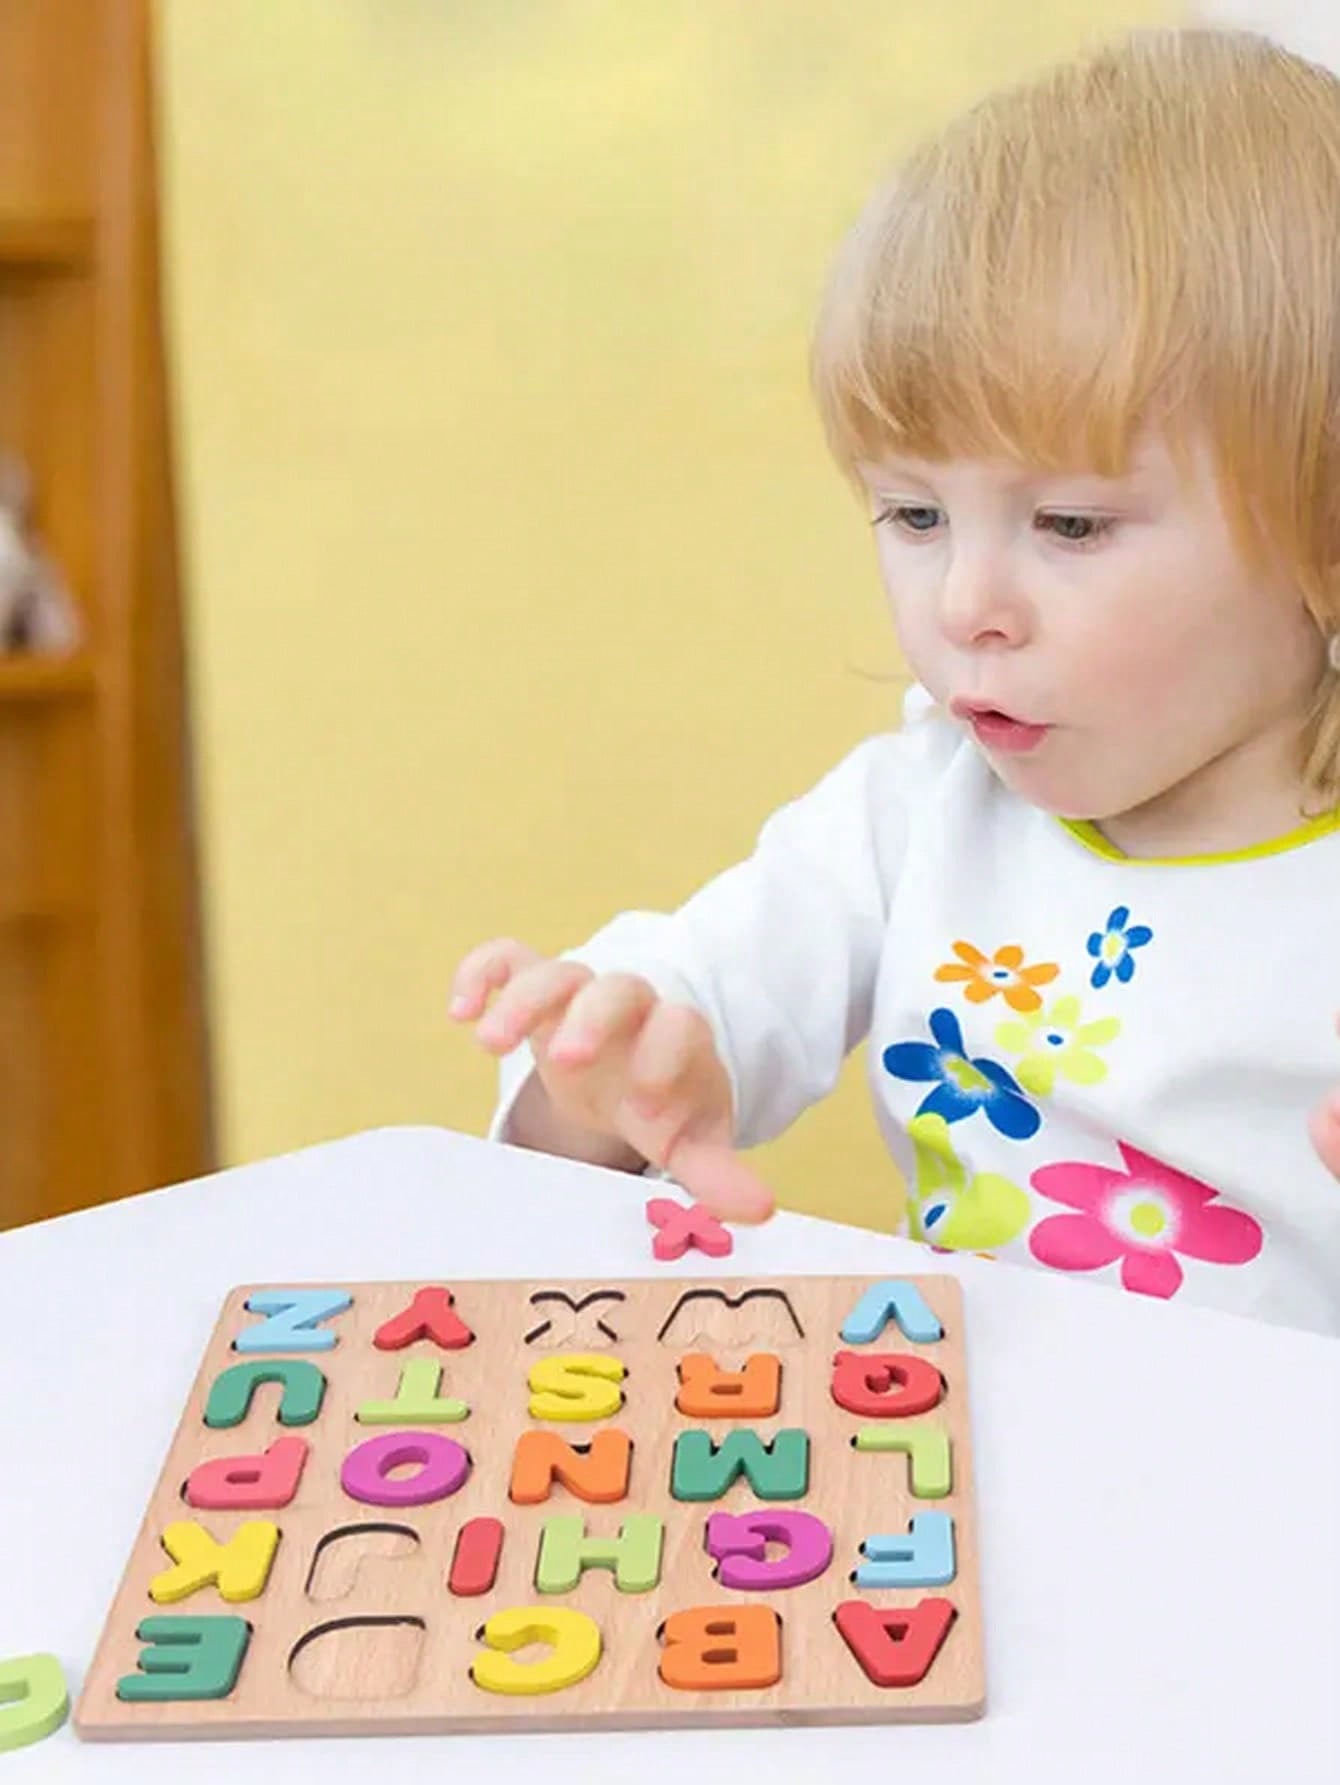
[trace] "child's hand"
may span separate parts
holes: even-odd
[[[698,1011],[663,1000],[643,978],[622,974],[596,975],[582,964],[545,958],[518,941],[502,938],[475,949],[458,967],[448,1008],[453,1019],[476,1022],[476,1038],[491,1054],[505,1055],[525,1039],[530,1041],[540,1081],[557,1116],[580,1131],[617,1140],[676,1178],[694,1198],[719,1216],[743,1222],[763,1221],[773,1212],[773,1196],[732,1147],[733,1115],[730,1081],[716,1051],[709,1025]]]
[[[1335,1177],[1340,1181],[1340,1087],[1315,1110],[1311,1124],[1312,1138],[1317,1151],[1323,1162]]]

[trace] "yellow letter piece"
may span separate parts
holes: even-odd
[[[625,1374],[624,1365],[616,1358],[599,1354],[568,1354],[538,1360],[529,1371],[528,1384],[531,1390],[529,1413],[532,1418],[556,1421],[591,1421],[609,1417],[619,1411],[624,1399],[618,1386]]]
[[[217,1581],[219,1595],[228,1602],[238,1602],[256,1598],[265,1586],[280,1536],[279,1527],[270,1521],[245,1521],[226,1544],[220,1544],[193,1520],[169,1524],[160,1541],[177,1566],[156,1576],[149,1586],[150,1597],[159,1603],[174,1603]]]
[[[472,1660],[470,1671],[475,1683],[485,1690],[501,1694],[530,1696],[560,1691],[587,1677],[596,1668],[602,1649],[599,1628],[590,1616],[570,1609],[546,1607],[523,1607],[497,1611],[484,1625],[482,1636],[487,1648]],[[510,1660],[510,1652],[535,1643],[551,1644],[552,1652],[540,1660],[528,1664]]]

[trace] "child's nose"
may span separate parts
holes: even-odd
[[[1017,645],[1026,637],[1026,608],[1013,586],[1007,569],[993,553],[956,551],[945,580],[941,601],[941,626],[948,641],[962,649],[989,643]]]

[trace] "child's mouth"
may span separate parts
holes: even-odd
[[[951,710],[969,725],[983,747],[1001,753],[1027,753],[1041,744],[1050,731],[1051,726],[1023,721],[992,707],[955,701]]]

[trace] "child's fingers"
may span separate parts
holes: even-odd
[[[720,1218],[744,1224],[762,1223],[775,1211],[775,1199],[767,1186],[732,1147],[719,1143],[683,1139],[671,1148],[665,1167],[694,1199]]]
[[[538,964],[527,967],[509,981],[476,1027],[476,1037],[484,1047],[498,1053],[508,1053],[537,1030],[561,1017],[569,1002],[591,976],[590,969],[579,963],[559,960],[541,960]]]
[[[594,977],[573,997],[546,1048],[550,1060],[564,1067],[586,1065],[595,1059],[615,1036],[642,1023],[655,1004],[658,995],[649,983],[636,975],[611,973]]]
[[[776,1205],[772,1193],[730,1143],[731,1103],[729,1080],[717,1053],[710,1023],[697,1009],[658,1002],[638,1037],[631,1062],[625,1108],[632,1143],[665,1167],[701,1204],[722,1218],[749,1223],[765,1221]]]
[[[691,1079],[696,1068],[717,1066],[714,1038],[708,1020],[692,1007],[657,1001],[642,1027],[633,1052],[629,1072],[628,1099],[635,1110],[649,1121],[659,1117],[682,1089],[692,1095]]]
[[[1330,1098],[1317,1109],[1311,1121],[1311,1134],[1314,1145],[1325,1166],[1336,1178],[1340,1180],[1340,1092]]]
[[[516,973],[544,958],[526,945],[510,938],[495,938],[471,950],[459,964],[453,979],[448,1005],[448,1015],[454,1019],[465,1021],[478,1017],[484,1009],[490,993],[502,989]]]

